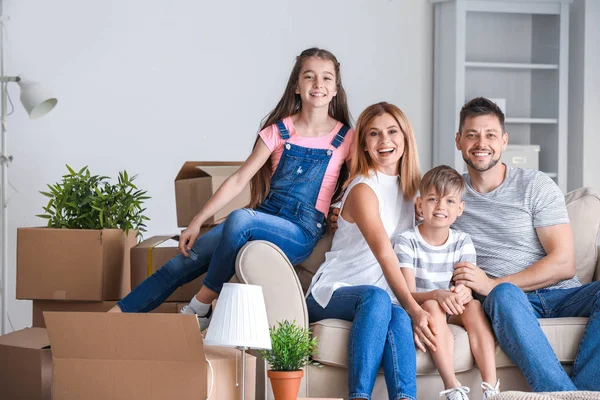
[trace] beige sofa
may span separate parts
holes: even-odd
[[[259,241],[249,243],[238,254],[236,275],[240,282],[262,285],[270,324],[286,319],[295,320],[302,326],[309,327],[305,299],[305,291],[331,244],[331,236],[326,236],[319,243],[310,258],[301,265],[294,268],[277,247],[267,242]],[[350,323],[342,320],[328,319],[309,325],[319,342],[319,354],[314,357],[323,367],[310,366],[306,367],[299,397],[326,398],[347,398],[347,347]],[[577,270],[580,280],[584,283],[600,279],[600,261],[597,240],[600,224],[600,196],[592,190],[583,188],[567,194],[566,201],[575,239]],[[569,370],[575,358],[578,345],[583,334],[587,318],[540,319],[541,325],[560,361]],[[480,375],[470,351],[467,333],[462,327],[451,325],[455,340],[454,365],[461,383],[470,387],[479,397]],[[443,388],[442,382],[429,355],[417,352],[417,383],[419,399],[435,399]],[[531,390],[521,372],[498,346],[495,354],[502,390]],[[265,376],[266,371],[258,372],[258,399],[273,397]],[[383,375],[379,374],[373,393],[373,399],[388,399]]]

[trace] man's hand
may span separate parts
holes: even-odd
[[[460,285],[450,287],[450,291],[455,293],[458,294],[462,301],[462,304],[465,305],[471,301],[472,300],[473,300],[472,294],[472,290],[464,285],[465,284],[458,284]]]
[[[496,285],[495,280],[488,277],[483,270],[471,263],[462,261],[454,265],[454,270],[455,268],[453,279],[457,287],[462,284],[480,294],[486,296],[493,290]]]
[[[327,220],[329,228],[333,235],[333,232],[334,234],[338,227],[337,221],[338,223],[338,218],[340,209],[338,208],[331,208],[329,213],[328,216]]]
[[[434,293],[435,299],[439,304],[442,309],[448,314],[453,315],[458,315],[463,313],[465,308],[462,300],[459,294],[453,292],[449,290],[436,290]]]

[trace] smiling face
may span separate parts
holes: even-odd
[[[379,171],[387,175],[398,175],[398,165],[401,158],[404,153],[405,139],[402,131],[397,120],[390,113],[383,113],[373,119],[366,132],[364,150],[370,158],[374,167]]]
[[[328,107],[330,102],[337,94],[337,89],[335,67],[332,61],[314,57],[310,57],[304,61],[299,75],[295,93],[300,95],[303,107],[311,106],[314,107]]]
[[[497,166],[501,169],[501,164],[498,165],[501,158],[501,154],[506,148],[508,140],[508,135],[503,131],[499,119],[494,115],[483,115],[467,118],[465,121],[461,131],[456,134],[456,148],[461,151],[463,159],[469,167],[478,172],[484,172],[492,169]]]
[[[425,194],[417,198],[417,211],[423,215],[424,220],[424,224],[428,225],[435,228],[449,228],[463,212],[464,207],[464,203],[461,199],[460,193],[454,190],[449,191],[441,197],[433,186]]]

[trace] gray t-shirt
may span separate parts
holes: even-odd
[[[464,195],[465,211],[452,226],[469,234],[475,246],[478,264],[490,277],[501,277],[520,272],[547,255],[537,236],[536,228],[546,227],[561,224],[569,223],[569,220],[563,194],[556,184],[543,172],[507,166],[505,181],[493,191],[483,194],[475,191],[472,186],[468,174],[463,174],[468,184]],[[550,286],[546,289],[567,288],[577,287],[581,285],[577,277]]]

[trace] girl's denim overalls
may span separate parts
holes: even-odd
[[[349,129],[345,124],[331,142],[332,149],[315,149],[298,146],[288,142],[291,135],[281,120],[277,124],[281,137],[285,142],[284,149],[277,168],[272,177],[270,191],[264,202],[256,209],[241,209],[233,211],[223,222],[196,240],[187,257],[181,254],[173,258],[138,286],[118,304],[123,312],[148,312],[162,303],[179,287],[197,278],[207,271],[203,284],[217,293],[221,291],[223,284],[229,281],[235,273],[235,263],[238,251],[250,240],[266,240],[278,246],[286,255],[292,264],[300,263],[308,257],[325,230],[325,215],[315,208],[318,195],[330,159],[333,153],[342,143]]]

